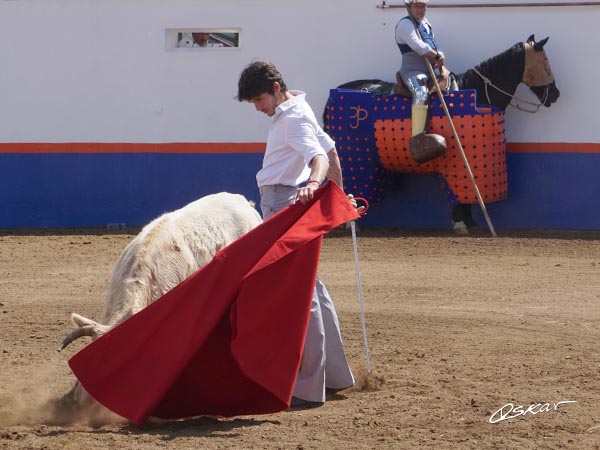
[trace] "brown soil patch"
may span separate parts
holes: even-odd
[[[485,236],[458,238],[444,232],[389,230],[359,232],[359,248],[372,374],[367,374],[359,312],[351,239],[348,232],[337,231],[325,238],[320,274],[332,294],[338,310],[349,357],[358,379],[356,387],[332,396],[324,407],[312,410],[223,420],[205,417],[139,426],[117,421],[94,429],[84,418],[72,417],[57,401],[74,382],[66,359],[85,343],[77,343],[60,354],[55,350],[71,328],[69,314],[74,311],[98,319],[109,276],[121,250],[138,230],[77,230],[0,231],[0,449],[242,449],[596,449],[600,449],[600,384],[597,376],[600,365],[600,233],[504,232],[496,239]],[[525,406],[550,403],[553,410],[518,417],[495,424],[488,423],[493,413],[508,403]],[[559,401],[577,401],[573,403],[552,407]]]

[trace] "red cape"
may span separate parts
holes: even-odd
[[[171,419],[201,415],[231,416],[277,412],[288,408],[300,363],[307,326],[323,234],[344,223],[360,217],[339,187],[331,182],[315,193],[316,200],[309,205],[296,204],[283,210],[216,254],[212,261],[155,302],[82,349],[69,360],[69,365],[85,389],[99,402],[109,409],[133,422],[142,423],[150,416]]]

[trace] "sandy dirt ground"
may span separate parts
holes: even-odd
[[[47,408],[67,392],[74,381],[66,360],[86,343],[77,342],[60,354],[55,350],[72,327],[69,318],[71,311],[98,319],[107,283],[118,255],[138,230],[89,230],[0,231],[0,449],[315,449],[579,449],[600,449],[600,349],[600,233],[554,232],[499,232],[499,239],[482,235],[460,239],[445,231],[363,230],[359,233],[360,261],[372,373],[367,375],[350,232],[336,230],[324,240],[320,272],[336,303],[349,358],[358,379],[357,386],[330,397],[323,407],[310,410],[228,419],[200,417],[160,424],[148,423],[140,426],[120,421],[93,428],[83,417],[71,422],[60,410]],[[489,423],[503,415],[507,420]]]

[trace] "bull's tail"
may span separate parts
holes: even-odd
[[[66,348],[70,343],[79,338],[85,336],[90,336],[93,340],[108,331],[110,327],[98,323],[92,320],[75,313],[71,315],[72,322],[76,325],[76,328],[68,334],[62,342],[58,349],[59,352]]]

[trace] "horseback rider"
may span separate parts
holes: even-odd
[[[412,137],[410,143],[411,147],[433,146],[439,145],[445,147],[445,139],[439,135],[425,135],[426,124],[427,126],[429,89],[428,90],[429,73],[425,57],[429,59],[433,67],[441,68],[445,63],[445,54],[439,50],[430,22],[425,16],[429,0],[405,0],[408,15],[402,18],[398,23],[395,30],[396,42],[402,54],[402,61],[400,72],[402,80],[412,95]]]
[[[395,38],[402,55],[402,64],[399,72],[401,80],[411,93],[412,99],[412,136],[409,144],[412,156],[419,151],[419,147],[427,147],[446,146],[444,136],[424,133],[427,125],[429,91],[428,84],[430,76],[429,71],[425,58],[429,59],[433,67],[442,69],[446,61],[445,55],[439,48],[431,25],[426,16],[427,6],[430,0],[405,0],[408,15],[402,18],[398,23],[395,30]],[[463,235],[469,234],[468,227],[477,226],[471,216],[470,205],[459,203],[444,179],[443,184],[448,195],[450,204],[453,209],[452,219],[454,231],[458,234]]]

